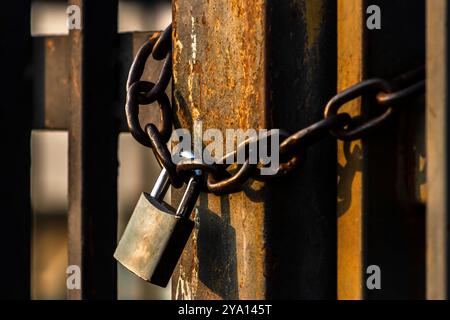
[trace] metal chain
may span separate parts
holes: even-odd
[[[330,99],[325,108],[323,119],[291,135],[283,130],[279,130],[280,140],[280,166],[269,175],[261,175],[262,164],[250,164],[249,158],[232,173],[228,170],[236,166],[234,160],[239,151],[244,150],[247,156],[250,143],[269,142],[275,131],[269,130],[265,135],[245,140],[232,152],[226,155],[215,164],[206,164],[196,159],[187,159],[177,164],[172,163],[170,151],[166,145],[170,138],[173,124],[171,104],[165,92],[172,76],[172,24],[161,33],[156,33],[146,41],[137,54],[130,69],[127,84],[127,99],[125,108],[129,130],[135,139],[143,145],[152,148],[160,164],[168,171],[172,186],[179,189],[189,178],[195,170],[201,170],[204,174],[205,191],[219,195],[223,195],[241,191],[245,183],[250,179],[263,181],[284,176],[290,173],[304,162],[307,149],[321,140],[331,135],[340,140],[349,141],[363,138],[390,118],[401,101],[425,93],[425,67],[421,67],[402,75],[391,81],[378,78],[368,79],[342,91]],[[357,98],[365,98],[364,103],[370,101],[376,115],[368,119],[362,119],[362,116],[353,117],[347,113],[338,111],[347,103]],[[139,106],[153,103],[158,102],[161,113],[161,128],[159,129],[153,124],[147,124],[144,131],[139,122]],[[141,80],[145,65],[150,53],[155,60],[165,60],[161,73],[156,83]]]
[[[173,125],[172,116],[172,110],[170,101],[165,92],[172,76],[172,68],[171,41],[172,27],[171,25],[161,33],[155,33],[145,42],[136,55],[129,72],[127,83],[127,95],[125,109],[128,127],[131,134],[141,144],[152,149],[160,165],[168,171],[171,184],[177,188],[183,186],[183,181],[177,173],[176,166],[172,161],[170,152],[166,144],[170,139]],[[139,109],[140,105],[147,105],[155,102],[158,102],[161,113],[161,128],[159,129],[153,124],[146,124],[145,129],[140,125],[139,118]],[[165,59],[160,75],[156,83],[141,80],[145,67],[146,61],[150,55],[157,60]]]

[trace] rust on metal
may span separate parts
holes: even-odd
[[[118,106],[121,124],[121,131],[126,132],[129,130],[128,129],[124,107],[126,100],[126,83],[130,67],[135,56],[143,44],[150,39],[155,32],[135,32],[131,33],[127,33],[119,34],[119,56],[120,68],[119,83],[120,93],[118,101]],[[154,123],[160,125],[160,119],[161,117],[159,108],[158,108],[156,103],[150,105],[142,106],[139,111],[139,122],[144,125],[148,123]],[[154,61],[146,63],[141,79],[144,80],[154,82],[157,80],[163,66],[164,61]],[[170,94],[170,88],[166,93]]]
[[[239,128],[244,129],[265,127],[265,87],[264,66],[265,62],[264,45],[265,20],[264,1],[260,0],[251,3],[244,1],[232,1],[219,4],[207,1],[182,1],[174,1],[173,8],[174,16],[173,29],[174,98],[181,127],[197,130],[194,122],[203,121],[204,128]],[[203,299],[220,298],[261,299],[265,297],[265,275],[264,207],[262,203],[252,201],[242,193],[219,198],[214,196],[202,195],[196,219],[203,228],[194,230],[191,243],[182,258],[178,274],[173,281],[174,299]],[[256,191],[261,187],[261,183],[254,183],[253,187]],[[213,234],[208,235],[209,229]],[[213,247],[220,244],[220,248]]]
[[[173,46],[175,123],[177,127],[189,128],[195,134],[200,134],[202,128],[239,129],[276,127],[295,132],[323,117],[323,105],[335,92],[335,7],[327,1],[300,1],[293,3],[272,4],[268,1],[260,0],[249,2],[235,0],[219,4],[204,0],[178,0],[173,3]],[[173,280],[173,298],[178,299],[260,299],[272,297],[335,297],[335,241],[334,170],[324,170],[314,177],[304,173],[298,173],[273,184],[251,181],[241,192],[225,196],[201,195],[195,218],[197,225]],[[334,165],[333,151],[334,142],[328,140],[312,154],[308,166],[323,169]],[[294,197],[302,201],[288,201]],[[319,203],[314,199],[327,199]],[[328,187],[322,187],[325,180]],[[280,19],[284,14],[288,19]]]
[[[70,106],[69,137],[69,202],[68,225],[68,245],[69,265],[78,265],[81,270],[81,289],[69,290],[68,295],[70,299],[115,299],[117,295],[117,281],[116,262],[113,258],[117,235],[117,142],[119,130],[116,111],[114,107],[114,96],[110,90],[118,85],[114,77],[115,61],[114,49],[117,44],[117,1],[110,1],[107,5],[85,0],[73,0],[68,3],[80,6],[82,17],[82,30],[71,30],[69,35],[70,57],[70,85],[69,102]],[[95,23],[100,15],[102,19],[102,24]]]
[[[69,123],[69,106],[67,99],[69,92],[69,64],[70,60],[69,47],[69,38],[66,36],[50,36],[46,37],[34,37],[33,41],[34,51],[34,59],[35,67],[38,71],[34,80],[34,93],[36,102],[33,112],[33,129],[60,130],[67,130]]]
[[[362,299],[363,238],[363,213],[362,190],[362,178],[361,169],[363,150],[361,140],[349,142],[338,142],[338,201],[337,205],[338,215],[338,263],[337,267],[338,281],[338,299]],[[364,13],[363,0],[338,0],[338,92],[361,81],[363,76],[363,39]],[[361,111],[361,98],[344,105],[343,110],[351,115],[358,115]]]

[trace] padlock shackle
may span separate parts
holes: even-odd
[[[160,201],[163,199],[170,185],[170,180],[168,171],[164,168],[163,167],[160,173],[150,194],[152,197]]]
[[[184,218],[188,218],[194,208],[198,198],[201,191],[201,176],[195,173],[190,179],[187,185],[186,190],[176,211],[176,216],[182,217]]]

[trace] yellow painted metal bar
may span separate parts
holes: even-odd
[[[338,141],[338,242],[337,246],[338,254],[338,299],[362,299],[363,237],[363,208],[362,185],[362,174],[361,169],[363,146],[360,140],[351,142]],[[362,79],[363,69],[363,0],[338,0],[338,91],[357,83]],[[361,100],[357,99],[347,104],[343,110],[353,115],[360,114]]]

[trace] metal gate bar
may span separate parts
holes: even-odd
[[[421,162],[424,157],[424,121],[423,98],[404,102],[404,106],[390,122],[362,141],[349,142],[338,142],[338,149],[338,295],[339,299],[418,299],[424,297],[425,287],[425,217],[424,196],[425,173]],[[409,70],[422,66],[425,60],[425,2],[345,0],[339,0],[338,5],[338,90],[342,90],[364,79],[375,77],[390,79]],[[366,268],[370,265],[380,266],[383,282],[382,290],[368,290]],[[370,105],[370,100],[360,99],[347,105],[343,110],[355,114],[376,114],[376,105]],[[370,5],[377,5],[381,8],[382,26],[380,30],[370,30],[366,25],[367,16],[366,11]]]
[[[117,37],[117,1],[102,2],[98,1],[76,0],[69,3],[80,6],[82,19],[82,30],[70,30],[70,89],[69,165],[69,265],[81,266],[82,278],[82,290],[69,290],[70,299],[115,299],[117,295],[116,290],[117,277],[116,266],[113,256],[116,244],[117,232],[117,150],[118,126],[114,101],[119,90],[114,75],[116,59]]]
[[[69,36],[48,36],[33,36],[33,54],[35,73],[33,78],[34,98],[32,124],[33,130],[68,130],[70,119],[70,106],[67,102],[70,91],[70,58],[72,54]],[[117,35],[118,44],[111,53],[115,55],[114,72],[114,87],[109,88],[114,99],[112,106],[120,132],[128,132],[128,128],[123,107],[126,95],[125,85],[131,63],[139,48],[153,33],[151,30],[147,32],[131,32],[121,33]],[[159,110],[150,106],[141,108],[139,115],[142,122],[159,121]],[[147,64],[143,77],[150,79],[157,79],[163,63],[157,60]]]
[[[427,207],[427,299],[448,299],[450,286],[449,265],[449,206],[448,202],[449,192],[449,170],[448,166],[449,156],[449,134],[448,130],[449,116],[449,99],[448,95],[449,89],[449,35],[448,24],[450,20],[450,8],[448,2],[444,0],[427,1],[427,110],[426,114],[427,128],[426,135],[428,164],[427,165],[428,192]]]
[[[175,299],[230,298],[298,298],[321,299],[423,298],[448,299],[448,246],[447,90],[447,27],[449,8],[445,0],[429,0],[427,4],[428,59],[427,134],[427,159],[425,155],[423,99],[410,100],[394,119],[373,137],[352,143],[337,143],[332,138],[310,149],[305,165],[291,177],[265,184],[253,182],[241,193],[223,197],[201,195],[199,209],[194,215],[201,228],[195,231],[173,280],[173,294]],[[251,3],[241,0],[228,1],[220,6],[205,0],[174,0],[174,92],[176,112],[181,126],[199,132],[196,120],[203,120],[203,128],[282,128],[294,132],[321,118],[325,103],[335,92],[366,78],[375,76],[389,79],[425,62],[425,1],[303,0],[297,2],[258,0]],[[31,110],[31,80],[26,78],[32,45],[30,33],[30,0],[12,2],[0,20],[1,62],[5,74],[0,85],[2,95],[0,132],[4,140],[5,154],[0,161],[3,170],[0,191],[5,229],[0,237],[6,259],[1,265],[0,272],[8,275],[1,282],[1,295],[10,298],[30,298],[30,129],[69,130],[69,264],[81,266],[82,290],[68,292],[71,299],[116,299],[116,263],[112,257],[116,242],[117,204],[117,133],[127,130],[123,115],[124,85],[132,57],[148,33],[117,34],[117,1],[103,3],[84,0],[70,1],[82,8],[82,31],[72,30],[69,36],[36,37],[33,43],[36,99]],[[380,265],[383,277],[383,291],[366,290],[366,267],[371,264]],[[382,9],[382,30],[368,30],[365,25],[366,7],[377,3]],[[373,112],[370,101],[356,100],[344,109],[354,114]],[[160,117],[156,108],[143,108],[142,117],[154,122]],[[148,65],[145,76],[154,79],[161,66],[153,63]],[[425,189],[425,162],[427,166],[427,185]]]
[[[425,143],[424,136],[425,129],[424,95],[405,101],[397,106],[398,110],[391,120],[365,140],[364,166],[367,173],[364,183],[364,194],[366,198],[364,209],[367,219],[364,223],[366,228],[365,263],[363,273],[363,284],[366,291],[364,299],[425,299],[425,203],[426,199],[425,188]],[[366,1],[366,8],[374,4],[382,8],[382,28],[376,32],[366,29],[364,72],[366,78],[377,77],[392,79],[403,73],[425,65],[425,1]],[[382,290],[368,290],[366,283],[368,276],[365,269],[372,264],[381,267],[383,283]],[[376,105],[362,101],[368,115],[376,114]]]
[[[71,105],[67,104],[67,100],[73,87],[71,77],[71,59],[77,55],[77,51],[72,49],[71,38],[67,36],[36,36],[33,40],[33,50],[35,67],[37,71],[34,78],[33,130],[68,130],[70,125],[77,127],[81,122],[73,122],[72,108],[81,102],[81,98]],[[94,102],[95,109],[103,106],[103,110],[98,110],[100,119],[98,123],[90,123],[90,135],[102,134],[99,130],[105,130],[105,121],[113,122],[111,137],[102,137],[111,139],[120,132],[128,132],[124,111],[125,95],[125,85],[127,77],[133,58],[142,44],[153,32],[118,33],[113,48],[105,53],[104,62],[110,70],[105,73],[99,73],[100,79],[94,79],[102,86],[96,85],[92,86],[94,95],[100,94],[99,89],[106,90],[104,102]],[[95,231],[99,239],[98,250],[114,250],[114,243],[104,243],[109,236],[109,241],[116,241],[116,225],[110,221],[115,221],[115,215],[103,216],[107,221],[99,221]],[[105,187],[117,178],[117,173],[113,173],[113,168],[102,168],[115,175],[99,180],[102,192],[108,192],[107,201],[99,200],[100,209],[83,210],[87,213],[106,215],[109,206],[113,205],[116,194],[116,186]],[[159,110],[150,106],[141,108],[139,116],[142,122],[159,122]],[[163,61],[148,63],[143,77],[147,79],[157,79],[162,66]],[[106,160],[102,152],[110,152],[102,142],[99,155],[93,154],[90,159],[94,168],[102,167],[103,163],[96,160],[114,162],[115,154]],[[114,298],[116,289],[110,279],[104,279],[101,291],[96,287],[96,292],[102,291],[105,297]],[[72,255],[71,259],[82,255],[80,239],[74,236],[70,240],[72,244]],[[116,262],[104,253],[103,257],[96,254],[95,259],[102,259],[106,270],[111,270],[110,274],[112,278],[112,268],[116,267]],[[79,217],[69,227],[74,235],[79,235]],[[84,143],[98,145],[98,141],[87,136]],[[81,298],[81,292],[71,290],[70,298]],[[76,145],[81,144],[80,136],[71,136],[72,142]],[[93,191],[92,195],[95,201],[97,192]],[[85,260],[90,262],[93,258],[89,256]],[[81,174],[83,169],[79,169],[78,174]],[[86,237],[90,230],[85,230]],[[89,176],[93,179],[99,177]],[[78,106],[73,110],[79,110]],[[101,269],[94,272],[102,272]]]
[[[174,5],[174,97],[181,126],[199,134],[195,121],[203,120],[203,128],[283,128],[294,132],[321,118],[325,101],[335,92],[336,64],[336,8],[334,2],[313,0],[296,2],[246,1],[231,1],[218,4],[204,0],[175,0]],[[289,178],[266,185],[254,182],[245,187],[242,193],[221,197],[202,195],[196,219],[200,225],[182,258],[179,269],[173,280],[173,294],[175,299],[199,299],[330,298],[336,297],[336,267],[335,168],[336,154],[334,141],[328,140],[311,150],[304,168]]]
[[[362,257],[363,253],[362,244],[363,233],[362,226],[362,179],[360,169],[361,141],[355,141],[346,144],[346,149],[350,151],[351,156],[346,155],[343,142],[338,142],[338,164],[337,213],[338,219],[337,248],[337,299],[362,299]],[[337,25],[338,43],[337,72],[338,82],[338,91],[348,87],[362,80],[363,40],[363,0],[338,0],[338,21]],[[344,111],[352,115],[359,114],[361,100],[356,100],[346,105]]]

